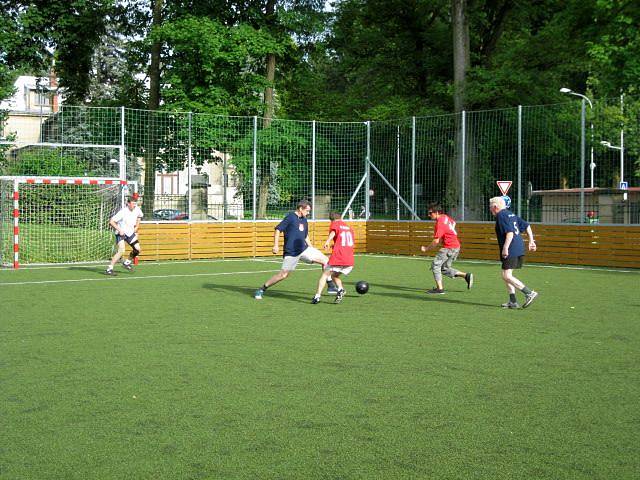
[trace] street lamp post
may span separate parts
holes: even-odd
[[[564,87],[560,89],[561,93],[577,96],[582,99],[581,116],[581,147],[580,188],[580,222],[583,223],[585,218],[584,197],[584,172],[586,152],[585,124],[586,116],[586,103],[588,103],[592,111],[593,109],[593,102],[585,95],[575,92],[568,88]],[[591,188],[594,189],[594,174],[593,172],[595,167],[593,145],[593,124],[591,121],[591,157],[590,161],[591,179]]]
[[[620,146],[613,145],[608,141],[601,141],[600,143],[607,148],[620,151],[620,182],[624,182],[624,133],[625,132],[621,131],[620,136]]]

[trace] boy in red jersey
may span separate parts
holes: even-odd
[[[429,207],[428,213],[431,219],[436,221],[436,225],[434,229],[434,238],[432,242],[429,246],[421,246],[421,251],[425,252],[442,243],[442,247],[435,256],[431,267],[436,284],[436,287],[426,292],[432,294],[445,294],[442,279],[443,274],[451,278],[461,277],[465,279],[469,290],[473,284],[473,274],[459,271],[452,267],[453,262],[457,259],[460,251],[460,245],[455,228],[456,222],[445,214],[441,206],[436,203],[431,203]]]
[[[338,290],[334,303],[340,303],[346,294],[340,277],[342,274],[347,275],[352,271],[354,263],[354,234],[353,229],[342,220],[340,214],[332,211],[329,216],[331,221],[328,238],[324,244],[324,249],[329,249],[330,243],[333,239],[333,250],[328,262],[325,266],[319,282],[317,291],[311,302],[313,304],[319,303],[323,289],[329,279],[333,280]]]

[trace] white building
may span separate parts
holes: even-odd
[[[218,219],[242,219],[244,215],[243,197],[239,192],[239,179],[231,160],[230,155],[214,152],[215,156],[224,161],[206,162],[201,166],[186,166],[180,171],[156,173],[154,207],[154,211],[162,209],[172,209],[187,213],[191,199],[191,219],[195,220]],[[141,166],[141,178],[144,178],[144,163],[143,158],[138,159]],[[191,194],[189,197],[189,174],[191,179]]]
[[[14,84],[15,91],[12,97],[0,102],[0,110],[8,110],[8,117],[6,122],[0,126],[0,138],[5,139],[11,135],[15,135],[15,141],[22,143],[35,143],[41,141],[41,126],[46,118],[52,113],[56,113],[63,101],[57,87],[57,78],[53,74],[49,77],[19,76]]]

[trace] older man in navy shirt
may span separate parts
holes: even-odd
[[[525,252],[525,248],[521,233],[526,230],[529,240],[529,251],[535,251],[537,247],[533,237],[532,229],[528,223],[507,209],[504,197],[495,197],[490,200],[490,210],[496,219],[495,230],[497,237],[502,265],[502,278],[506,285],[509,295],[509,301],[501,306],[505,308],[515,309],[519,308],[516,297],[516,289],[521,291],[526,296],[522,307],[527,308],[539,294],[530,289],[513,275],[513,270],[522,268]]]

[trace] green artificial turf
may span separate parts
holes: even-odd
[[[445,279],[445,296],[429,296],[423,292],[434,285],[427,261],[413,258],[358,256],[355,270],[346,280],[348,295],[340,306],[326,296],[319,305],[309,305],[320,271],[306,265],[256,302],[252,292],[279,268],[279,263],[256,261],[142,264],[132,274],[120,269],[117,278],[104,277],[103,266],[0,270],[0,478],[7,479],[591,479],[638,479],[640,459],[640,318],[639,272],[526,267],[517,275],[541,295],[528,310],[503,310],[498,305],[508,299],[496,263],[458,263],[458,268],[475,273],[476,285],[467,291],[465,281]],[[372,284],[369,294],[358,297],[352,285],[363,278]]]

